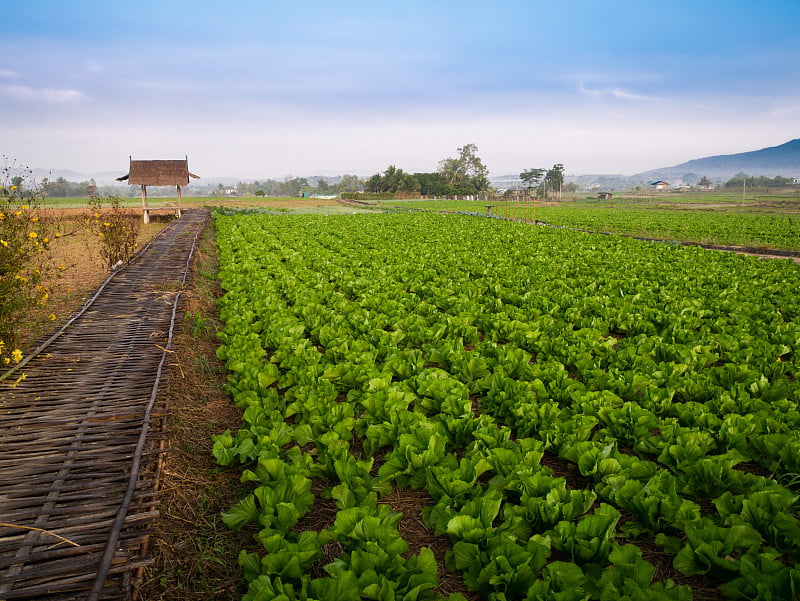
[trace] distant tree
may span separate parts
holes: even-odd
[[[301,195],[303,189],[308,187],[308,182],[306,178],[301,178],[297,177],[297,178],[286,179],[281,186],[281,194],[285,196],[297,197]]]
[[[420,185],[419,191],[422,196],[445,197],[453,194],[452,190],[442,173],[415,173],[414,176]]]
[[[531,168],[533,169],[528,169],[519,174],[520,179],[529,193],[531,189],[537,188],[546,172],[546,170],[542,168]]]
[[[62,177],[58,177],[55,181],[48,184],[47,191],[47,195],[53,197],[58,197],[62,198],[67,196],[68,192],[69,183],[66,179]]]
[[[712,184],[711,180],[707,177],[706,176],[702,176],[698,182],[697,184],[700,188],[704,188],[705,189],[709,188],[713,185]]]
[[[563,186],[564,178],[564,168],[563,164],[556,164],[546,172],[545,181],[547,183],[547,187],[555,193],[560,194]]]
[[[265,191],[261,189],[259,189],[255,192],[255,196],[260,197],[264,197],[265,195]]]
[[[381,191],[382,183],[382,178],[379,173],[375,174],[368,179],[365,184],[365,190],[368,192],[376,193]]]
[[[573,193],[577,192],[580,188],[579,184],[575,182],[570,182],[565,185],[563,189],[567,192],[572,193]]]
[[[316,185],[317,191],[321,193],[326,193],[329,191],[330,187],[326,180],[321,177],[317,180]]]
[[[355,175],[345,174],[342,177],[338,185],[338,190],[340,193],[357,192],[363,189],[364,186],[362,181]]]
[[[369,178],[366,184],[366,191],[380,193],[385,192],[394,193],[399,192],[412,193],[420,189],[420,184],[414,176],[391,164],[382,174],[376,174]]]
[[[753,177],[743,173],[739,173],[724,184],[725,188],[742,188],[745,183],[745,179],[748,188],[779,188],[791,186],[794,181],[790,178],[786,178],[781,176],[777,176],[773,178],[762,176]]]
[[[382,189],[378,192],[396,192],[401,184],[404,173],[402,169],[398,169],[395,165],[390,165],[384,172],[382,179]]]
[[[283,183],[279,181],[270,179],[261,187],[264,187],[266,195],[271,196],[277,196],[281,195],[283,187]]]
[[[471,194],[487,190],[489,186],[488,169],[477,155],[478,147],[474,144],[469,144],[457,149],[459,154],[458,158],[449,157],[439,162],[438,171],[455,190],[457,194]],[[469,189],[473,192],[463,192]]]

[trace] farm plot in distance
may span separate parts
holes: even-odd
[[[231,371],[228,390],[243,413],[242,429],[216,437],[215,454],[222,465],[240,464],[254,491],[223,516],[230,527],[251,529],[264,550],[239,556],[250,587],[246,599],[428,599],[452,592],[439,587],[443,574],[457,574],[474,599],[793,599],[800,588],[800,523],[796,517],[800,448],[800,267],[787,260],[762,261],[732,254],[457,215],[391,214],[339,216],[218,216],[216,220],[223,297],[220,357]],[[425,491],[424,521],[433,539],[448,542],[444,559],[402,538],[402,517],[386,502],[397,489]]]

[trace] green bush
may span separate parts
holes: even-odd
[[[109,269],[113,269],[119,264],[127,263],[134,256],[137,249],[141,227],[141,218],[123,209],[120,199],[116,197],[107,197],[108,206],[104,206],[103,200],[98,197],[93,197],[90,202],[90,214],[84,219],[92,233],[99,237],[101,244],[101,256]]]

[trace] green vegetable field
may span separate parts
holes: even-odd
[[[791,600],[800,592],[800,410],[800,267],[788,260],[771,260],[461,215],[413,214],[216,216],[224,328],[218,353],[230,372],[228,391],[243,413],[242,429],[215,437],[214,454],[222,466],[240,466],[253,491],[222,516],[229,526],[253,533],[258,549],[238,557],[249,586],[245,600],[401,600],[434,599],[655,601],[701,599]],[[421,517],[431,537],[448,549],[439,557],[427,546],[411,548],[403,535],[403,517],[388,500],[409,489],[425,502]],[[439,586],[444,573],[464,581],[460,593]],[[332,506],[330,521],[311,520]]]
[[[694,210],[679,206],[666,207],[645,202],[634,202],[614,204],[584,200],[576,202],[534,206],[533,201],[524,205],[500,202],[493,206],[495,216],[544,221],[550,225],[601,232],[704,244],[730,245],[791,250],[800,250],[800,211],[795,203],[785,202],[766,206],[756,203],[741,207],[735,202],[721,208],[710,203],[700,204]],[[469,212],[486,214],[485,203],[474,201],[385,201],[387,205],[413,208],[418,210]]]

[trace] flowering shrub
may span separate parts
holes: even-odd
[[[44,284],[46,273],[48,269],[47,252],[52,238],[61,234],[54,233],[54,223],[44,217],[39,205],[43,192],[35,186],[26,186],[26,178],[17,174],[19,170],[6,164],[0,176],[0,364],[5,365],[21,362],[22,354],[18,347],[20,317],[37,306],[45,303],[49,295],[48,289]]]
[[[90,214],[84,219],[92,233],[99,237],[101,244],[101,255],[108,268],[112,269],[119,263],[126,263],[135,255],[141,227],[141,221],[139,217],[128,212],[122,207],[119,198],[113,197],[108,197],[108,206],[104,207],[102,199],[94,196],[90,202]]]

